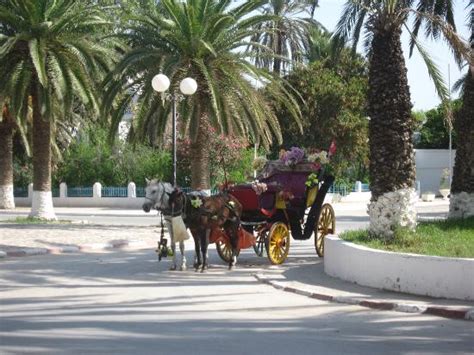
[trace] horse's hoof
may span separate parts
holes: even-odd
[[[172,271],[176,271],[177,270],[177,266],[176,265],[172,265],[169,270]]]
[[[233,265],[229,265],[228,270],[232,270],[233,269]]]
[[[201,265],[201,263],[194,263],[194,265],[193,265],[195,269],[199,269],[199,268]]]
[[[186,271],[187,270],[187,266],[185,265],[183,265],[180,267],[180,271]]]
[[[201,271],[199,272],[204,273],[206,272],[206,268],[201,268]]]

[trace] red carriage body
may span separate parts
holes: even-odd
[[[318,255],[323,256],[323,239],[326,234],[334,233],[335,229],[334,211],[329,204],[323,205],[324,198],[334,179],[332,176],[325,176],[319,169],[318,165],[311,163],[300,163],[293,166],[288,166],[279,161],[271,161],[266,164],[263,173],[258,177],[259,184],[266,184],[266,190],[258,195],[254,184],[242,184],[229,187],[228,192],[236,198],[242,204],[243,210],[241,220],[242,227],[249,233],[247,235],[240,231],[243,242],[238,245],[242,247],[253,245],[257,255],[262,256],[265,248],[269,259],[274,264],[280,264],[285,260],[289,252],[290,238],[290,231],[294,239],[308,239],[315,232],[315,244]],[[218,253],[225,261],[226,247],[226,237],[213,232],[213,237],[216,241]],[[319,185],[308,189],[305,183],[311,173],[318,174],[320,181]],[[248,235],[255,235],[255,241]]]

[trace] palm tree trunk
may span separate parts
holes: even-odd
[[[280,33],[280,29],[279,28],[276,37],[276,43],[275,54],[279,56],[283,55],[282,54],[282,46],[283,46],[282,42],[282,38]],[[274,58],[273,69],[273,73],[277,74],[279,77],[281,73],[281,60],[278,56],[277,58]]]
[[[195,190],[206,190],[210,189],[210,181],[209,158],[209,153],[207,150],[207,143],[208,135],[206,122],[206,118],[204,115],[200,120],[196,139],[192,142],[190,147],[191,161],[191,187]]]
[[[35,89],[33,89],[32,99],[33,115],[33,189],[32,208],[30,213],[30,217],[45,219],[56,219],[53,206],[51,187],[51,124],[49,120],[44,118],[41,113],[37,95]]]
[[[474,118],[474,66],[471,66],[465,84],[463,98],[463,105],[461,109],[457,114],[455,118],[454,125],[458,139],[451,191],[449,218],[466,218],[474,215]]]
[[[0,209],[14,209],[15,205],[13,191],[13,138],[14,126],[11,120],[9,119],[7,109],[4,107],[3,115],[3,119],[0,123]]]
[[[416,224],[416,212],[415,207],[416,197],[414,188],[415,178],[414,158],[412,138],[413,132],[413,120],[411,116],[411,106],[407,75],[400,39],[401,31],[400,27],[389,29],[384,24],[376,30],[373,38],[369,72],[368,110],[370,118],[369,128],[370,148],[370,177],[372,197],[369,207],[370,225],[369,230],[372,234],[382,238],[392,238],[394,229],[400,226],[414,228]]]

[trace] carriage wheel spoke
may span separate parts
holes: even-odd
[[[315,229],[315,246],[317,253],[320,257],[324,257],[324,239],[326,235],[331,234],[335,232],[335,217],[333,208],[328,204],[322,206],[321,214]]]

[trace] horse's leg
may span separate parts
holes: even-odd
[[[184,241],[180,241],[179,243],[180,251],[182,259],[181,267],[180,268],[181,271],[185,271],[187,269],[185,253],[185,248]]]
[[[201,235],[201,250],[203,258],[203,262],[201,270],[201,272],[204,272],[207,268],[208,270],[208,252],[209,238],[211,230],[208,227]]]
[[[170,238],[170,244],[172,252],[172,263],[170,267],[170,270],[173,271],[177,269],[176,256],[176,246],[174,240],[173,234],[171,221],[170,220],[166,220],[167,228],[169,232]]]
[[[228,236],[230,237],[230,241],[232,249],[232,257],[229,263],[229,270],[230,270],[236,265],[237,261],[238,239],[238,232],[237,234],[239,223],[240,223],[239,218],[235,217],[230,221],[228,231]]]
[[[197,271],[201,265],[202,264],[200,252],[200,231],[198,230],[193,230],[192,233],[195,245],[195,257],[194,266],[196,270]]]

